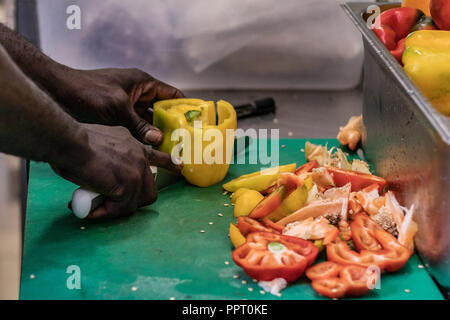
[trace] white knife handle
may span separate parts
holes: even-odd
[[[94,210],[104,202],[104,196],[94,192],[80,188],[75,190],[72,196],[72,200],[71,204],[74,215],[80,219],[84,219]]]
[[[97,208],[104,202],[105,198],[104,196],[94,192],[84,189],[80,188],[75,190],[72,196],[71,207],[72,211],[77,218],[81,219],[85,219],[91,212]],[[157,167],[149,166],[155,179],[157,175]]]

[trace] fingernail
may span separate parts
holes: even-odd
[[[149,130],[145,135],[145,139],[147,143],[151,144],[155,144],[157,145],[161,143],[163,138],[163,137],[162,133],[158,130]]]

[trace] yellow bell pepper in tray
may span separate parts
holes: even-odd
[[[184,164],[182,175],[192,184],[201,187],[207,187],[215,184],[223,180],[228,171],[233,149],[237,119],[234,107],[229,103],[222,100],[217,102],[218,122],[216,118],[215,102],[209,101],[204,101],[200,99],[175,99],[161,101],[154,104],[154,125],[160,129],[164,135],[163,143],[157,148],[161,151],[171,154],[178,152]]]
[[[447,116],[450,116],[450,31],[432,30],[425,30],[412,33],[407,38],[405,44],[405,51],[402,58],[405,71],[424,95],[437,110]]]

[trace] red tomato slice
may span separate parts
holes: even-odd
[[[298,175],[302,174],[303,173],[311,172],[312,170],[312,169],[320,167],[317,161],[317,160],[313,160],[303,165],[296,169],[295,174]]]
[[[267,196],[253,209],[249,215],[249,217],[256,219],[261,219],[265,217],[275,210],[279,206],[286,195],[286,187],[283,185],[279,186],[274,192]]]
[[[345,185],[350,182],[352,187],[351,191],[359,191],[373,184],[377,184],[379,188],[379,192],[381,193],[387,183],[385,179],[374,175],[348,170],[340,169],[332,167],[326,167],[328,172],[332,175],[335,183],[337,187],[341,187]]]
[[[312,286],[316,292],[323,296],[331,298],[339,298],[344,296],[347,292],[349,285],[344,281],[336,277],[334,278],[326,278],[312,281]]]
[[[266,227],[258,221],[248,217],[244,216],[240,216],[237,220],[237,226],[242,235],[246,236],[248,234],[255,232],[275,232],[279,233],[279,232],[272,228]]]
[[[377,278],[372,275],[368,269],[364,267],[354,266],[345,266],[340,270],[339,276],[343,281],[347,282],[349,286],[348,293],[355,296],[362,296],[368,293],[375,284],[372,280]]]
[[[326,261],[321,263],[320,263],[313,266],[306,270],[306,276],[311,280],[317,280],[327,278],[333,278],[338,276],[342,268],[342,266],[330,261]]]
[[[263,232],[250,233],[247,238],[246,243],[234,250],[232,256],[236,264],[244,269],[245,273],[251,277],[259,281],[270,281],[276,278],[283,278],[288,282],[293,282],[301,276],[308,265],[314,261],[319,250],[309,241],[298,238]]]

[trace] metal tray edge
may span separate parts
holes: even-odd
[[[362,15],[369,5],[391,5],[396,3],[380,2],[354,2],[341,4],[341,6],[360,32],[364,38],[382,61],[386,69],[387,67],[406,93],[410,95],[418,109],[428,121],[430,126],[434,128],[440,136],[442,140],[445,144],[450,145],[450,119],[438,112],[421,92],[404,71],[400,64],[394,58],[372,31],[366,27],[366,23],[363,19]]]

